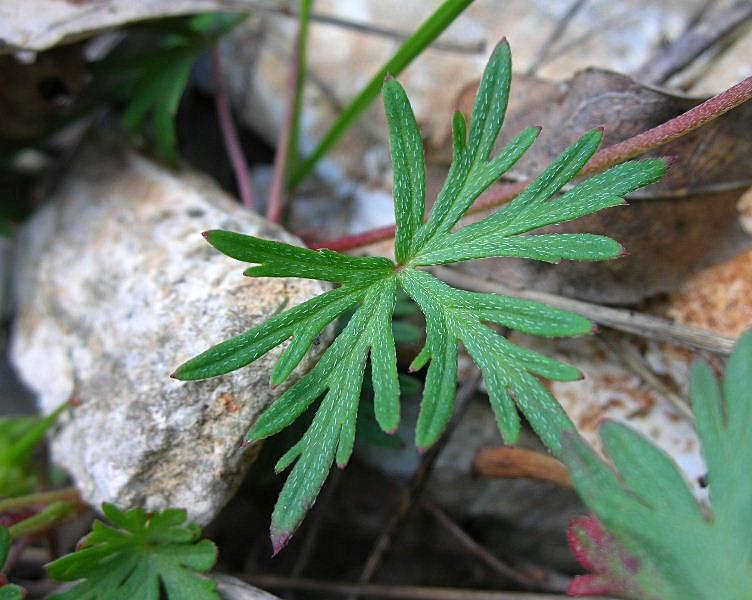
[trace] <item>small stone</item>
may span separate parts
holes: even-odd
[[[279,600],[277,596],[273,596],[268,593],[251,586],[236,578],[223,574],[215,573],[211,576],[217,583],[217,588],[223,600]]]
[[[17,312],[12,343],[12,360],[23,381],[37,394],[39,407],[46,414],[73,396],[79,403],[64,415],[51,441],[52,459],[70,472],[86,501],[95,506],[106,500],[122,507],[143,506],[153,511],[171,506],[187,509],[190,519],[204,525],[212,519],[232,495],[256,452],[242,447],[244,435],[263,410],[280,394],[269,387],[270,372],[282,349],[277,348],[248,367],[221,377],[199,382],[179,382],[168,377],[178,365],[212,345],[259,324],[274,314],[328,290],[327,284],[314,281],[243,277],[243,265],[211,248],[200,234],[203,230],[221,228],[296,244],[299,240],[237,204],[206,178],[190,173],[175,172],[129,151],[91,146],[75,162],[48,204],[34,216],[19,236],[15,277]],[[310,366],[310,356],[299,369]]]

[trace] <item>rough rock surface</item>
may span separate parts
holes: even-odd
[[[241,448],[242,437],[258,415],[278,395],[269,388],[270,369],[281,351],[276,349],[252,365],[229,375],[202,382],[179,382],[168,378],[174,367],[211,345],[258,324],[284,307],[295,305],[327,290],[323,283],[300,280],[243,278],[241,264],[213,250],[199,234],[204,229],[223,228],[294,243],[297,239],[237,205],[208,180],[192,174],[178,174],[130,152],[91,147],[77,159],[50,203],[31,220],[19,238],[16,299],[18,308],[12,343],[12,359],[20,375],[36,393],[41,410],[48,412],[73,395],[81,403],[63,419],[52,441],[52,458],[71,473],[86,500],[95,505],[107,500],[122,506],[142,505],[148,508],[185,507],[196,522],[207,523],[230,497],[254,454]]]

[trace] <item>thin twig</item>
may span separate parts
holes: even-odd
[[[238,131],[235,125],[225,84],[220,55],[217,47],[212,47],[209,52],[211,58],[215,105],[222,134],[226,149],[232,165],[240,197],[244,207],[256,211],[256,201],[254,196],[250,173],[239,139]]]
[[[297,141],[293,139],[298,133],[298,125],[305,72],[305,60],[309,15],[312,0],[303,0],[299,27],[294,42],[295,50],[290,61],[290,70],[288,84],[288,95],[285,115],[279,135],[274,163],[273,176],[267,208],[267,219],[278,224],[282,219],[285,207],[288,168],[291,160],[296,161]]]
[[[447,267],[437,267],[433,271],[450,284],[467,290],[497,293],[542,302],[552,306],[580,314],[601,325],[649,339],[667,342],[681,346],[726,356],[731,353],[735,340],[706,330],[679,324],[661,318],[627,309],[614,308],[581,301],[550,293],[516,288],[497,282],[484,279]]]
[[[525,589],[558,592],[566,592],[571,579],[557,573],[548,572],[536,567],[530,568],[521,564],[509,564],[504,562],[479,543],[470,535],[444,511],[433,503],[424,499],[420,503],[452,537],[468,552],[489,567],[496,573],[517,583]]]
[[[58,501],[49,505],[39,512],[9,527],[7,530],[12,540],[46,531],[51,528],[56,526],[61,522],[69,518],[76,510],[80,506],[77,502],[62,501]]]
[[[513,478],[530,478],[550,482],[565,487],[573,487],[568,469],[559,461],[551,455],[527,449],[507,446],[480,449],[473,460],[473,469],[476,474],[488,477]]]
[[[0,513],[6,511],[32,507],[60,501],[68,501],[81,504],[82,502],[78,489],[74,487],[69,487],[60,489],[21,496],[0,500]]]
[[[605,335],[598,338],[602,345],[614,356],[646,384],[661,396],[669,401],[676,408],[678,412],[694,424],[694,415],[687,402],[675,392],[668,387],[652,370],[643,356],[626,340],[611,339],[612,336]]]
[[[685,35],[688,33],[702,21],[710,11],[714,9],[718,3],[718,0],[705,0],[691,15],[684,27],[684,29],[681,35]]]
[[[441,438],[422,457],[419,467],[413,475],[403,495],[399,505],[385,526],[372,548],[361,572],[358,583],[363,584],[368,583],[373,577],[388,549],[399,526],[411,510],[423,491],[438,457],[444,448],[465,411],[475,391],[480,380],[480,372],[474,368],[472,374],[461,385],[456,396],[456,406],[454,416]],[[359,596],[353,593],[348,600],[354,600]]]
[[[675,140],[708,123],[752,98],[752,76],[684,113],[654,128],[597,152],[580,173],[580,176],[590,175]],[[395,226],[392,225],[312,245],[313,248],[327,248],[340,251],[350,250],[394,237]],[[533,180],[497,185],[489,189],[466,213],[472,214],[500,206],[510,201],[529,185]]]
[[[329,598],[333,595],[354,595],[394,600],[565,600],[567,596],[552,594],[544,594],[517,592],[490,591],[455,588],[419,586],[399,586],[364,584],[344,584],[339,582],[307,579],[292,579],[270,575],[256,575],[236,574],[237,577],[261,588],[280,589],[291,589],[319,593]],[[590,597],[594,600],[609,600],[603,597]]]
[[[534,75],[545,62],[556,44],[563,35],[571,22],[583,7],[588,0],[573,0],[569,7],[557,22],[554,28],[540,47],[536,56],[526,71],[526,75],[530,76]]]
[[[638,80],[653,84],[661,84],[693,62],[700,55],[734,32],[752,18],[752,3],[748,0],[741,0],[729,6],[722,7],[697,23],[689,31],[682,35],[668,47],[663,49],[656,55],[651,56],[633,75]]]
[[[615,31],[623,31],[630,25],[636,22],[641,23],[641,9],[644,4],[648,4],[649,0],[643,0],[629,4],[627,9],[595,23],[594,25],[575,37],[557,46],[556,51],[556,56],[551,59],[551,63],[555,60],[560,60],[586,43],[591,43],[601,36],[605,36]],[[617,3],[613,3],[615,7]]]

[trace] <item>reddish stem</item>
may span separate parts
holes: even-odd
[[[627,160],[679,138],[717,118],[752,98],[752,76],[748,78],[680,115],[660,125],[626,140],[603,149],[596,153],[579,174],[590,175]],[[339,251],[350,250],[393,238],[395,233],[395,224],[328,241],[309,245],[314,249],[326,248]],[[466,213],[470,214],[480,212],[503,205],[513,199],[530,184],[532,180],[496,185],[483,194]]]
[[[282,219],[284,213],[286,196],[285,191],[287,170],[290,152],[290,148],[296,110],[298,86],[297,84],[299,75],[302,37],[301,32],[302,27],[299,27],[294,44],[296,50],[293,54],[290,65],[289,81],[288,85],[289,89],[285,115],[281,130],[279,134],[274,164],[273,178],[270,191],[266,217],[272,222],[279,223]]]
[[[236,180],[240,197],[244,206],[251,210],[256,210],[256,203],[253,191],[250,173],[239,139],[237,129],[233,120],[229,100],[224,82],[224,76],[220,57],[217,48],[213,47],[210,51],[212,66],[215,104],[220,126],[226,149],[232,165]]]
[[[394,238],[396,225],[390,225],[384,227],[368,230],[361,233],[346,236],[327,242],[322,242],[318,243],[314,242],[309,244],[310,249],[318,249],[325,248],[338,251],[343,251],[368,245],[379,241]]]
[[[752,75],[737,84],[680,115],[660,125],[619,143],[613,145],[598,152],[581,171],[581,175],[587,175],[601,171],[613,165],[635,157],[647,151],[663,145],[685,135],[715,119],[752,98]]]

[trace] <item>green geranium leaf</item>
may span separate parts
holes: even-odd
[[[663,160],[631,161],[587,180],[557,197],[563,186],[572,180],[595,152],[603,136],[599,130],[588,132],[567,150],[511,204],[476,224],[454,229],[475,200],[513,165],[537,139],[538,128],[523,130],[497,156],[491,156],[504,118],[511,77],[510,51],[505,41],[496,48],[482,77],[469,128],[463,116],[454,117],[454,162],[428,220],[424,221],[425,191],[425,162],[420,133],[405,92],[396,80],[386,80],[383,91],[395,175],[396,263],[384,258],[348,256],[327,250],[315,251],[225,231],[207,232],[207,241],[225,254],[254,265],[245,272],[251,276],[313,278],[337,283],[337,288],[267,320],[264,324],[210,349],[176,369],[175,378],[186,380],[217,376],[249,364],[279,344],[291,340],[273,372],[272,384],[284,383],[325,327],[341,315],[354,311],[351,319],[313,369],[287,390],[261,417],[247,436],[251,442],[280,432],[320,398],[320,405],[308,432],[277,464],[278,471],[293,466],[272,517],[272,537],[276,549],[281,548],[299,524],[321,488],[333,463],[344,467],[352,452],[362,379],[370,356],[376,422],[387,433],[398,428],[400,407],[393,321],[395,310],[412,310],[405,301],[395,302],[401,289],[419,308],[426,320],[426,344],[411,366],[415,371],[428,365],[416,439],[421,449],[435,444],[451,417],[456,389],[458,346],[461,342],[482,371],[500,430],[507,443],[516,441],[520,427],[519,408],[553,453],[560,453],[562,431],[572,429],[571,421],[537,377],[567,381],[582,377],[577,369],[513,344],[487,324],[496,324],[539,336],[572,336],[590,333],[594,326],[585,318],[535,302],[454,289],[427,272],[424,267],[479,258],[510,256],[550,261],[565,259],[602,260],[619,256],[623,248],[611,239],[588,234],[526,235],[539,227],[574,219],[624,202],[624,195],[661,179],[667,166]]]
[[[96,521],[90,534],[83,539],[77,551],[61,558],[47,566],[53,578],[61,582],[82,581],[65,592],[52,596],[51,600],[97,600],[127,598],[137,598],[146,600],[219,600],[215,582],[201,575],[213,567],[217,557],[217,549],[210,540],[201,540],[201,529],[195,525],[185,525],[186,515],[184,510],[170,509],[155,513],[148,513],[142,509],[123,511],[113,505],[104,503],[102,509],[111,525]]]
[[[599,459],[582,439],[572,436],[565,446],[564,458],[571,472],[576,489],[629,559],[621,562],[632,566],[619,570],[603,569],[577,579],[573,585],[578,590],[638,599],[684,600],[690,598],[698,600],[748,600],[752,593],[752,548],[749,542],[749,533],[752,527],[752,487],[749,480],[749,466],[752,459],[752,437],[749,433],[752,420],[752,331],[748,331],[739,340],[727,365],[722,388],[707,363],[695,364],[691,379],[693,409],[707,465],[711,505],[708,511],[696,501],[680,470],[671,458],[638,433],[623,425],[609,422],[600,429],[605,450],[616,468],[616,472]]]

